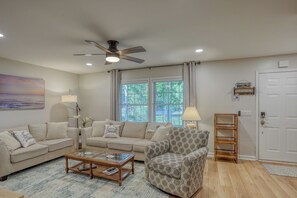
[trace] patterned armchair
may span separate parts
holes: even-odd
[[[207,146],[209,133],[208,131],[200,131],[193,129],[177,128],[173,127],[169,134],[169,140],[154,143],[146,147],[145,152],[145,175],[147,180],[153,185],[168,193],[185,198],[190,197],[200,188],[202,187],[203,181],[203,173],[208,150]]]

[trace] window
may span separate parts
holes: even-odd
[[[148,120],[148,83],[146,82],[144,83],[122,84],[121,87],[121,92],[120,113],[120,120],[128,121],[143,122],[147,122]]]
[[[153,112],[153,120],[157,122],[169,122],[173,124],[175,126],[181,127],[183,123],[181,118],[183,113],[183,81],[179,80],[174,80],[176,81],[164,81],[154,82],[153,85],[154,94],[153,99],[154,97]]]
[[[121,86],[120,115],[120,121],[148,122],[146,121],[162,122],[171,122],[174,126],[181,127],[183,123],[181,118],[183,113],[183,81],[174,79],[174,80],[162,80],[155,80],[143,82],[127,83],[123,83]]]

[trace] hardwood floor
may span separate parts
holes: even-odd
[[[212,159],[208,159],[206,165],[204,175],[204,183],[203,188],[196,193],[192,198],[238,198],[236,197],[245,198],[297,198],[297,178],[271,175],[267,172],[261,164],[261,162],[255,161],[247,161],[239,160],[238,164],[228,161],[220,161],[222,160],[216,162]],[[171,195],[170,198],[174,198]]]

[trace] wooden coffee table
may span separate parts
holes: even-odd
[[[92,150],[84,149],[75,152],[69,153],[64,155],[66,162],[66,174],[68,174],[69,170],[78,173],[89,175],[91,179],[95,176],[115,181],[117,181],[120,187],[122,185],[122,181],[128,176],[131,171],[134,175],[134,154],[128,153],[112,153],[108,154],[102,153]],[[118,172],[114,174],[110,175],[103,173],[103,171],[111,167],[118,168]],[[73,166],[69,167],[68,159],[79,161],[79,163]],[[130,161],[132,165],[132,169],[124,168],[122,167]],[[92,167],[94,168],[87,168]]]

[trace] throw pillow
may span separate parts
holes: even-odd
[[[119,134],[120,129],[120,125],[105,125],[105,132],[103,137],[106,138],[116,138],[120,137]]]
[[[171,130],[171,126],[165,127],[167,126],[160,126],[155,132],[151,140],[156,142],[166,140],[168,139],[170,128]]]
[[[4,142],[7,147],[9,151],[13,151],[21,147],[21,145],[19,141],[15,139],[11,133],[7,131],[3,131],[5,132],[0,132],[0,140]]]
[[[145,133],[147,124],[147,122],[125,122],[124,129],[123,127],[122,137],[124,137],[139,138],[143,139],[145,137]]]
[[[54,139],[58,139],[67,138],[68,122],[48,122],[47,125],[47,134],[46,139],[49,140]]]
[[[108,121],[110,125],[119,125],[120,127],[119,132],[120,136],[121,136],[125,123],[125,122],[111,120],[107,119],[106,121]]]
[[[31,145],[36,143],[35,139],[33,137],[29,132],[30,131],[24,130],[20,131],[11,131],[11,132],[17,140],[21,143],[22,147],[26,148],[27,147]]]
[[[34,138],[37,142],[40,141],[42,141],[46,139],[46,132],[47,132],[46,128],[46,124],[29,124],[29,131]]]
[[[110,123],[107,121],[94,121],[92,124],[93,129],[92,133],[92,137],[102,137],[104,135],[105,129],[105,125],[107,125]]]
[[[150,140],[151,140],[155,132],[155,130],[147,130],[145,134],[145,139]]]

